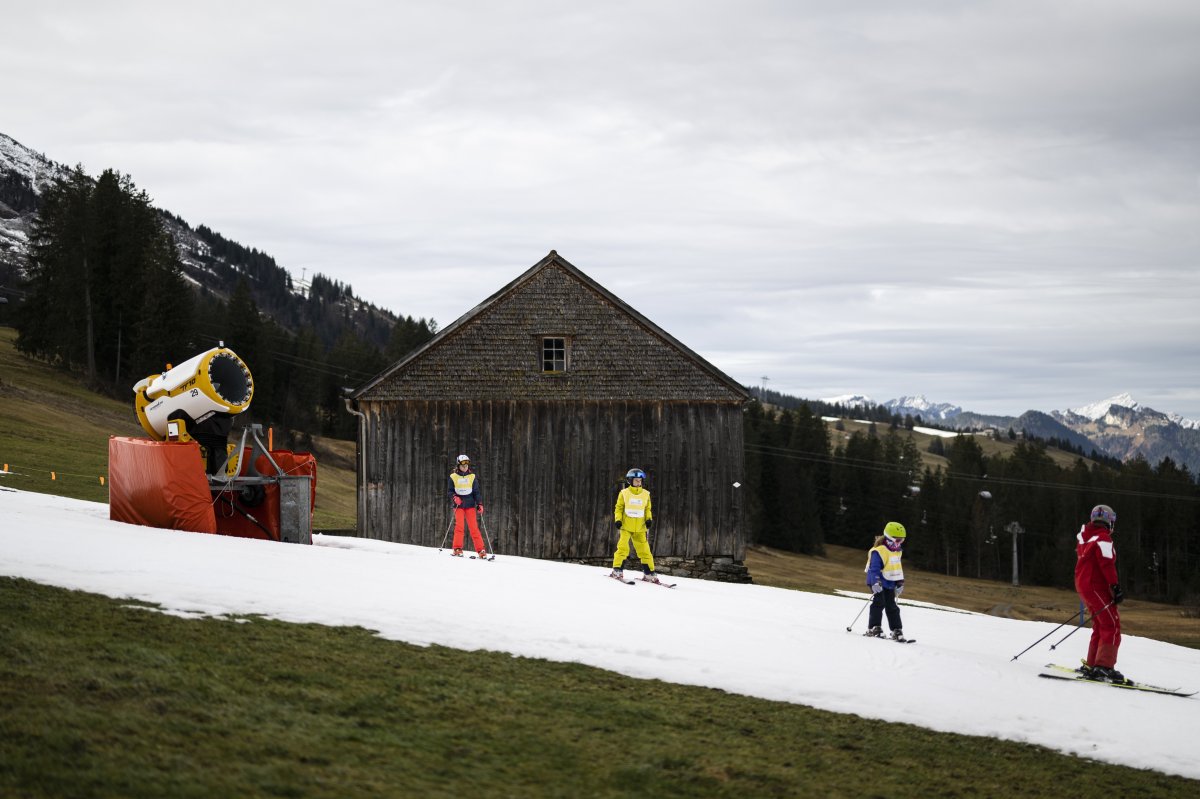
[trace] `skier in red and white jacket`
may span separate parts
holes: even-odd
[[[1121,638],[1119,613],[1116,606],[1125,599],[1118,580],[1115,546],[1112,537],[1116,521],[1116,513],[1108,505],[1097,505],[1091,510],[1089,522],[1082,527],[1077,537],[1075,579],[1076,590],[1092,617],[1092,633],[1086,660],[1079,670],[1088,678],[1119,683],[1126,681],[1123,675],[1115,669]]]

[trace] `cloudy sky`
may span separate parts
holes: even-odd
[[[1190,0],[943,2],[618,2],[358,2],[0,2],[5,41],[0,54],[0,131],[59,162],[125,172],[162,207],[272,255],[298,278],[319,271],[386,309],[449,323],[553,249],[739,381],[810,398],[862,392],[880,401],[911,393],[993,414],[1075,407],[1125,391],[1151,407],[1200,419],[1200,3]]]

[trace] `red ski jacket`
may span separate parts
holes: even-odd
[[[1075,570],[1075,587],[1080,596],[1097,594],[1105,598],[1111,594],[1111,586],[1119,582],[1117,573],[1115,548],[1109,529],[1102,525],[1089,523],[1082,527],[1077,537],[1077,562]]]

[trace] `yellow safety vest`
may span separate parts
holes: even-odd
[[[450,478],[454,484],[454,489],[456,494],[462,496],[467,496],[473,493],[473,485],[475,478],[475,473],[470,472],[465,475],[457,471],[451,473]]]
[[[901,563],[902,551],[890,551],[885,545],[879,545],[868,551],[867,562],[863,572],[870,571],[871,552],[879,552],[883,564],[881,574],[884,579],[895,582],[904,579]]]

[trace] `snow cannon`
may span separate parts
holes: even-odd
[[[159,441],[196,441],[202,449],[209,473],[215,473],[226,455],[227,443],[234,417],[248,409],[254,393],[253,377],[246,364],[232,351],[221,344],[159,374],[146,377],[133,386],[136,413],[143,428],[151,437]]]

